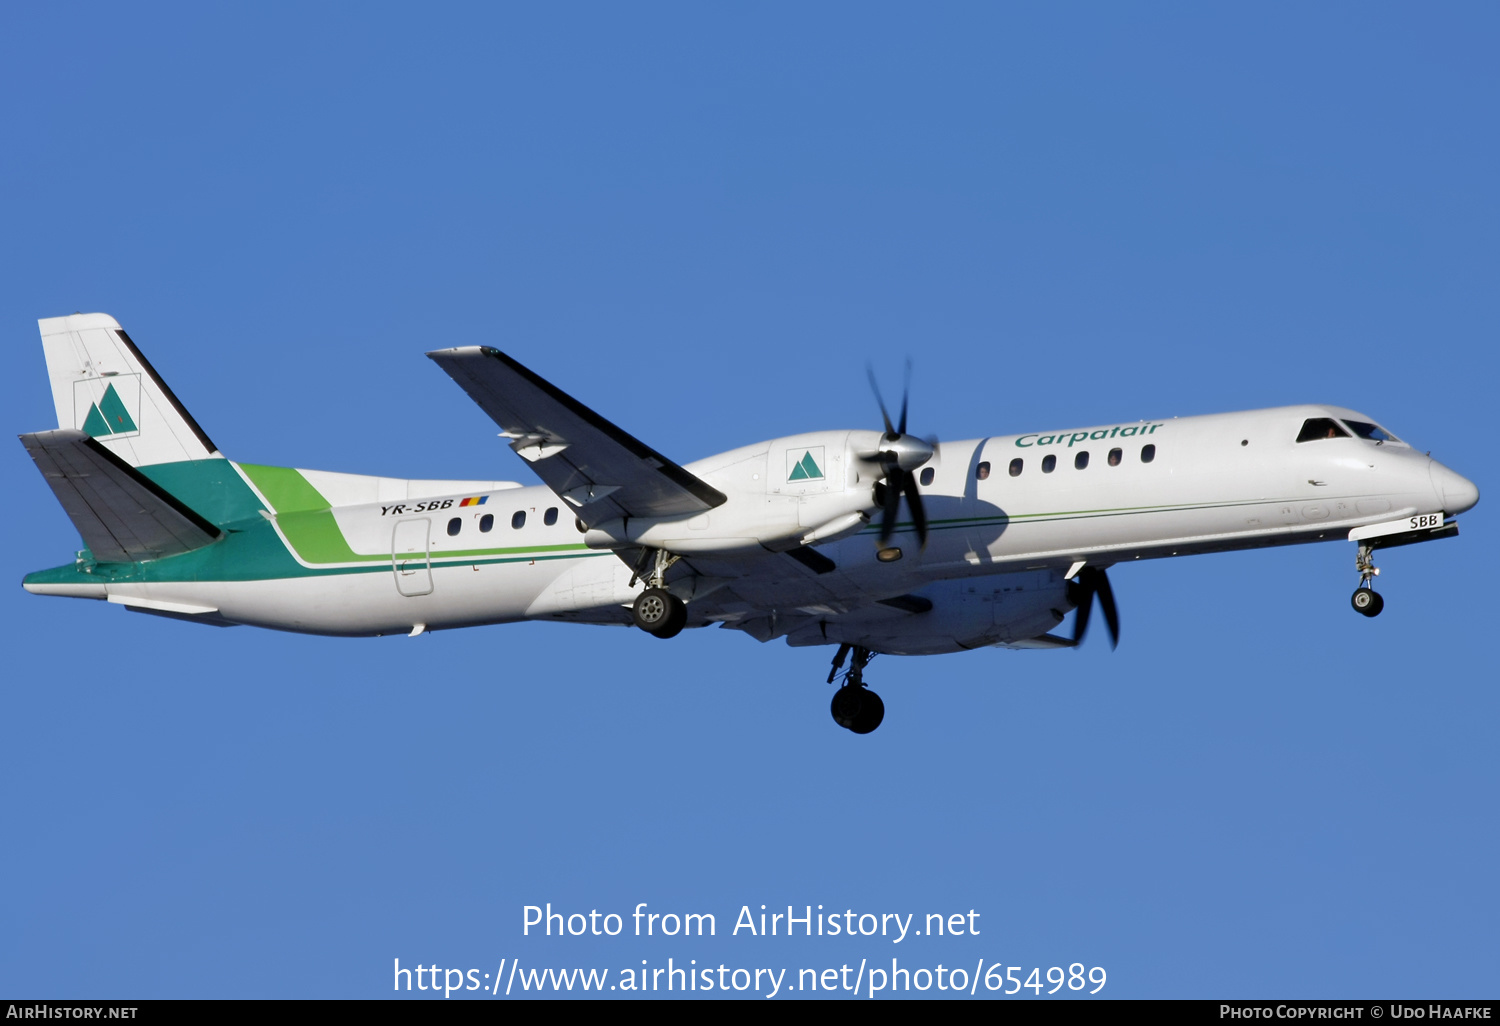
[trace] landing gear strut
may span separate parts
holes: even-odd
[[[1383,610],[1383,598],[1369,586],[1380,571],[1373,564],[1373,548],[1368,544],[1362,542],[1359,546],[1356,564],[1360,577],[1361,584],[1351,597],[1351,604],[1356,611],[1367,617],[1377,616]]]
[[[837,679],[846,658],[852,650],[853,658],[845,677],[845,683],[834,693],[830,711],[836,723],[856,734],[869,734],[883,722],[884,706],[880,696],[864,687],[863,672],[873,654],[865,647],[841,644],[833,662],[827,682],[832,683]]]
[[[636,581],[644,576],[648,587],[635,601],[632,607],[633,620],[640,629],[664,639],[674,637],[685,627],[687,620],[686,605],[664,587],[664,574],[681,557],[658,550],[646,550],[637,564],[630,583],[633,587]],[[650,570],[645,570],[649,562]]]

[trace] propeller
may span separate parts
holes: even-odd
[[[875,488],[876,499],[883,511],[878,545],[882,550],[886,547],[896,527],[901,496],[905,495],[920,545],[925,548],[928,532],[928,521],[914,472],[930,460],[934,454],[936,441],[917,438],[907,434],[907,424],[911,363],[907,360],[899,421],[894,427],[883,400],[873,369],[867,365],[868,377],[882,414],[884,430],[879,449],[864,455],[880,464],[884,479]]]
[[[1109,580],[1104,569],[1085,565],[1078,573],[1076,582],[1070,582],[1068,586],[1070,600],[1077,606],[1072,644],[1076,646],[1082,643],[1086,633],[1094,600],[1097,595],[1110,635],[1112,648],[1117,647],[1120,633],[1119,617]]]

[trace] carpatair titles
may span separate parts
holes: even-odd
[[[1146,423],[1093,430],[1067,431],[1050,434],[1029,434],[1018,437],[1015,442],[1017,447],[1026,447],[1056,445],[1065,445],[1070,447],[1082,441],[1133,437],[1153,433],[1165,423]]]

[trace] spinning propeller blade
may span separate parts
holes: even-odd
[[[911,474],[905,474],[904,493],[906,497],[920,545],[924,550],[927,541],[928,523],[921,495],[918,486],[917,478]]]
[[[905,364],[903,387],[903,397],[900,417],[897,429],[899,434],[905,435],[907,428],[907,416],[912,364],[909,357]]]
[[[1117,647],[1120,634],[1120,623],[1117,607],[1105,569],[1085,566],[1078,574],[1076,583],[1070,584],[1070,595],[1076,607],[1073,641],[1075,646],[1081,644],[1086,634],[1095,597],[1097,597],[1109,631],[1112,649]]]
[[[867,364],[867,374],[881,413],[885,431],[880,449],[867,455],[881,464],[883,481],[875,496],[882,507],[882,519],[878,545],[882,550],[886,547],[895,530],[902,496],[906,497],[920,546],[925,549],[928,533],[928,521],[914,472],[932,458],[937,440],[927,441],[907,435],[911,363],[907,360],[899,420],[894,426],[884,403],[873,368]]]
[[[881,395],[872,365],[867,364],[867,374],[884,422],[885,432],[888,439],[893,440],[899,436],[892,424]]]
[[[895,528],[901,495],[900,482],[901,471],[897,468],[889,468],[886,473],[883,491],[883,510],[879,543],[881,549],[886,546]]]

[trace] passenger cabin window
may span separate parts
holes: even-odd
[[[976,468],[976,480],[987,480],[990,474],[990,463],[986,461],[978,464]]]
[[[1018,457],[1012,460],[1009,466],[1009,475],[1013,477],[1017,477],[1021,475],[1024,467],[1024,463],[1023,459]]]
[[[1359,437],[1365,439],[1379,442],[1399,440],[1375,424],[1350,420],[1342,422]]]
[[[1056,456],[1049,454],[1043,458],[1041,468],[1044,473],[1052,473],[1056,465]]]
[[[492,530],[494,523],[494,515],[486,513],[480,518],[479,527],[482,533],[486,533]]]
[[[1081,470],[1087,468],[1089,461],[1089,453],[1086,451],[1079,451],[1075,457],[1075,469]]]
[[[1110,450],[1108,457],[1108,465],[1112,467],[1121,465],[1123,456],[1121,448],[1115,448]]]
[[[554,507],[549,507],[544,514],[544,525],[549,527],[555,525],[558,519],[558,508]]]
[[[1144,463],[1149,463],[1153,461],[1156,453],[1156,449],[1154,444],[1146,444],[1141,451],[1141,461]]]
[[[920,482],[924,487],[932,484],[935,474],[934,468],[928,467],[922,470],[920,476]]]
[[[520,529],[525,526],[526,517],[526,513],[523,509],[514,513],[511,521],[513,529]]]
[[[456,517],[449,520],[447,527],[447,534],[450,536],[456,536],[460,533],[461,527],[461,519]]]
[[[1312,418],[1305,421],[1297,438],[1297,443],[1333,438],[1348,437],[1348,432],[1336,421],[1330,418]]]

